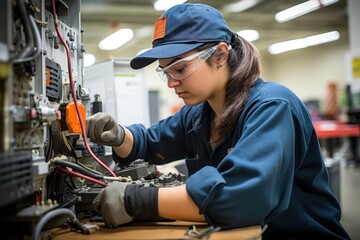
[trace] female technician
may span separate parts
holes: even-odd
[[[156,21],[152,49],[132,59],[131,64],[132,69],[140,69],[158,60],[157,72],[186,104],[175,114],[146,129],[143,125],[133,125],[126,128],[118,125],[112,117],[104,112],[87,118],[88,134],[92,141],[113,147],[115,161],[126,163],[140,158],[155,164],[162,164],[185,158],[189,174],[186,185],[168,188],[143,187],[119,183],[112,183],[102,191],[94,201],[93,206],[102,215],[107,226],[113,227],[135,220],[155,220],[160,218],[195,221],[205,221],[212,225],[227,229],[255,225],[269,226],[263,235],[263,239],[350,239],[340,223],[341,214],[339,204],[329,189],[327,172],[313,125],[306,107],[289,89],[275,83],[266,82],[259,78],[260,72],[259,56],[254,46],[230,30],[220,13],[212,7],[202,4],[179,4],[168,10]]]

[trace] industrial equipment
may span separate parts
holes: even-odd
[[[111,181],[127,181],[137,184],[152,184],[158,187],[175,185],[184,183],[185,179],[182,175],[163,175],[154,167],[138,160],[131,165],[110,167],[113,163],[111,155],[105,154],[104,147],[90,142],[86,135],[86,116],[102,109],[99,94],[92,105],[89,89],[83,88],[84,80],[82,31],[80,14],[81,0],[2,0],[0,10],[0,194],[0,221],[3,230],[2,239],[13,239],[38,238],[41,232],[66,223],[83,233],[91,233],[95,228],[83,225],[77,220],[91,211],[91,202],[98,192]]]

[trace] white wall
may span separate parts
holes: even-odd
[[[277,55],[264,54],[263,59],[263,78],[268,81],[276,81],[288,87],[296,93],[302,100],[319,99],[322,104],[326,97],[327,93],[327,86],[329,82],[335,82],[338,87],[338,97],[345,88],[345,54],[348,50],[348,44],[343,42],[335,42],[294,51]]]
[[[348,45],[339,45],[334,43],[332,44],[324,45],[290,52],[283,54],[263,57],[264,77],[268,80],[276,81],[287,86],[293,90],[303,99],[315,98],[324,96],[326,90],[326,86],[329,81],[334,81],[342,86],[345,82],[344,55],[348,48]]]

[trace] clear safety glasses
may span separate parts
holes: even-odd
[[[156,70],[163,81],[167,82],[169,78],[171,78],[177,80],[181,80],[187,78],[198,70],[204,61],[205,61],[214,53],[218,46],[214,46],[212,47],[204,50],[193,54],[189,56],[179,60],[164,68],[160,67],[157,67]]]

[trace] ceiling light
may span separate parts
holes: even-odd
[[[224,11],[233,12],[241,12],[246,10],[265,0],[240,0],[240,1],[230,4],[225,5],[223,8]]]
[[[325,33],[312,36],[305,38],[305,39],[307,42],[308,46],[312,46],[322,44],[329,42],[338,40],[340,37],[340,33],[337,31],[333,31],[331,32]]]
[[[187,1],[188,0],[156,0],[154,4],[154,9],[157,11],[165,11],[172,7],[173,6],[179,4],[181,4]]]
[[[92,54],[84,54],[84,67],[87,67],[93,65],[96,61],[96,57]]]
[[[282,11],[276,14],[275,17],[276,21],[282,23],[280,22],[285,22],[298,17],[306,14],[326,6],[330,5],[339,1],[340,0],[310,0],[305,2],[304,2]]]
[[[271,54],[278,54],[289,51],[304,48],[313,46],[326,43],[329,42],[339,40],[340,36],[339,32],[335,31],[325,33],[303,38],[287,41],[282,42],[271,45],[268,49]]]
[[[118,48],[126,43],[132,39],[134,34],[133,35],[133,30],[125,28],[123,29],[121,29],[113,33],[104,39],[99,42],[99,48],[103,50],[114,50]]]
[[[259,35],[258,31],[254,30],[243,30],[236,33],[245,39],[249,41],[257,41],[255,40],[259,39]]]

